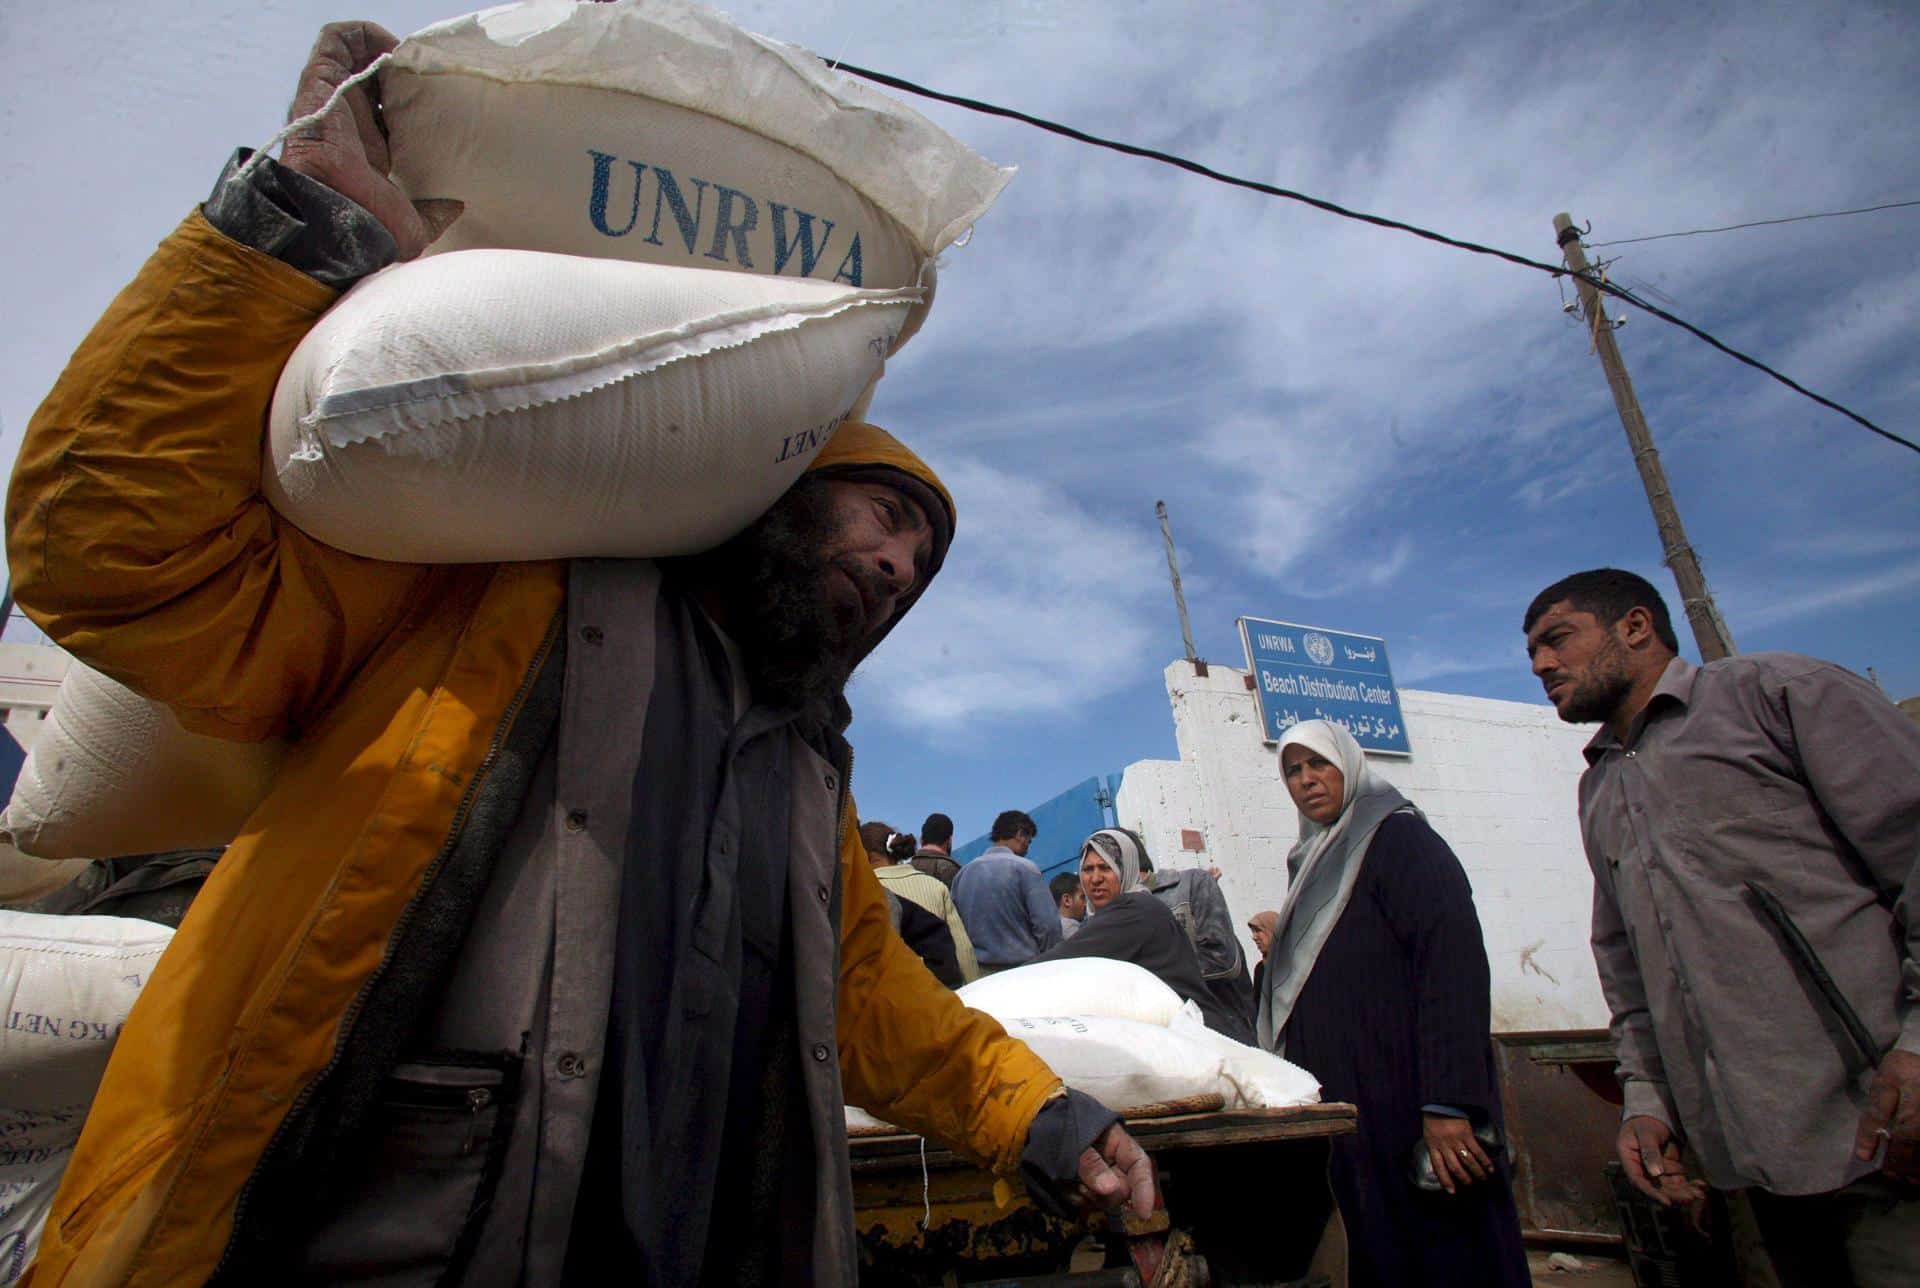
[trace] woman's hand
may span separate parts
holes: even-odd
[[[1474,1135],[1471,1122],[1465,1118],[1428,1113],[1423,1115],[1423,1135],[1434,1172],[1444,1190],[1450,1194],[1483,1181],[1494,1174],[1494,1164]]]

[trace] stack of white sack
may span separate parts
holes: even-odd
[[[0,1030],[0,1285],[14,1283],[31,1261],[60,1180],[125,1018],[173,933],[168,927],[134,919],[99,916],[60,917],[0,911],[0,998],[6,1020]]]
[[[391,268],[355,288],[304,341],[284,371],[271,418],[264,489],[277,510],[323,542],[369,557],[434,562],[676,555],[707,548],[739,531],[790,486],[842,419],[864,402],[890,354],[917,326],[930,298],[934,259],[982,214],[1010,177],[907,107],[831,70],[807,52],[754,35],[685,0],[532,1],[436,24],[404,40],[380,74],[395,180],[416,201],[460,201],[463,213],[423,260]]]
[[[269,420],[261,490],[279,512],[320,541],[372,558],[432,562],[667,556],[708,548],[739,532],[793,483],[847,415],[861,413],[890,353],[919,327],[933,292],[934,260],[983,214],[1010,177],[918,114],[792,47],[751,34],[685,0],[534,0],[439,23],[405,39],[379,72],[396,182],[415,200],[459,200],[465,211],[424,258],[379,272],[342,297],[305,339],[283,370]],[[169,712],[93,673],[76,673],[55,704],[63,735],[33,753],[3,823],[23,852],[46,859],[97,858],[226,844],[260,801],[284,750],[185,735]]]
[[[1119,1113],[1212,1094],[1222,1095],[1226,1109],[1277,1108],[1318,1102],[1320,1085],[1308,1072],[1270,1053],[1232,1040],[1206,1027],[1199,1011],[1151,973],[1130,963],[1096,957],[1034,964],[985,977],[957,991],[963,1002],[998,1019],[1010,1034],[1026,1043],[1070,1088],[1088,1093]],[[848,1130],[876,1130],[884,1125],[857,1107],[847,1108]]]

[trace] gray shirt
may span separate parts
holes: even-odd
[[[1696,666],[1676,657],[1622,745],[1604,728],[1588,743],[1580,794],[1581,830],[1595,881],[1592,938],[1629,1115],[1650,1114],[1682,1132],[1716,1188],[1758,1186],[1783,1195],[1834,1191],[1874,1168],[1851,1157],[1870,1072],[1745,885],[1757,881],[1778,897],[1880,1049],[1920,1049],[1920,729],[1869,683],[1833,664],[1786,653],[1759,653]]]

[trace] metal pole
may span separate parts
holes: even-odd
[[[1734,642],[1716,607],[1694,551],[1688,541],[1675,502],[1604,309],[1604,297],[1588,277],[1589,266],[1578,231],[1567,213],[1555,215],[1553,224],[1568,267],[1573,271],[1585,314],[1591,326],[1594,347],[1601,361],[1662,541],[1664,561],[1675,577],[1702,661],[1713,661],[1736,653]]]
[[[1187,606],[1184,597],[1167,507],[1164,501],[1156,501],[1156,511],[1163,537],[1172,586],[1183,638],[1186,659],[1195,667],[1197,673],[1204,674],[1205,663],[1198,658],[1191,631]]]

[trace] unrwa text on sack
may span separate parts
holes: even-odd
[[[587,203],[588,217],[596,232],[609,237],[625,237],[637,226],[646,171],[655,174],[652,222],[644,243],[663,247],[660,235],[663,205],[670,214],[689,256],[701,252],[705,258],[727,264],[729,243],[738,268],[752,271],[755,267],[748,238],[760,225],[759,204],[752,196],[721,183],[711,183],[718,199],[707,251],[697,252],[708,180],[690,176],[696,195],[691,211],[673,171],[631,160],[624,161],[633,173],[633,186],[624,224],[616,229],[608,220],[615,163],[622,159],[597,150],[588,150],[592,161],[591,187]],[[831,219],[820,219],[823,230],[819,246],[814,245],[814,214],[770,199],[773,274],[782,274],[798,250],[800,276],[810,276],[830,245],[835,226]],[[862,287],[861,233],[856,230],[832,280]],[[790,233],[788,215],[794,216]]]

